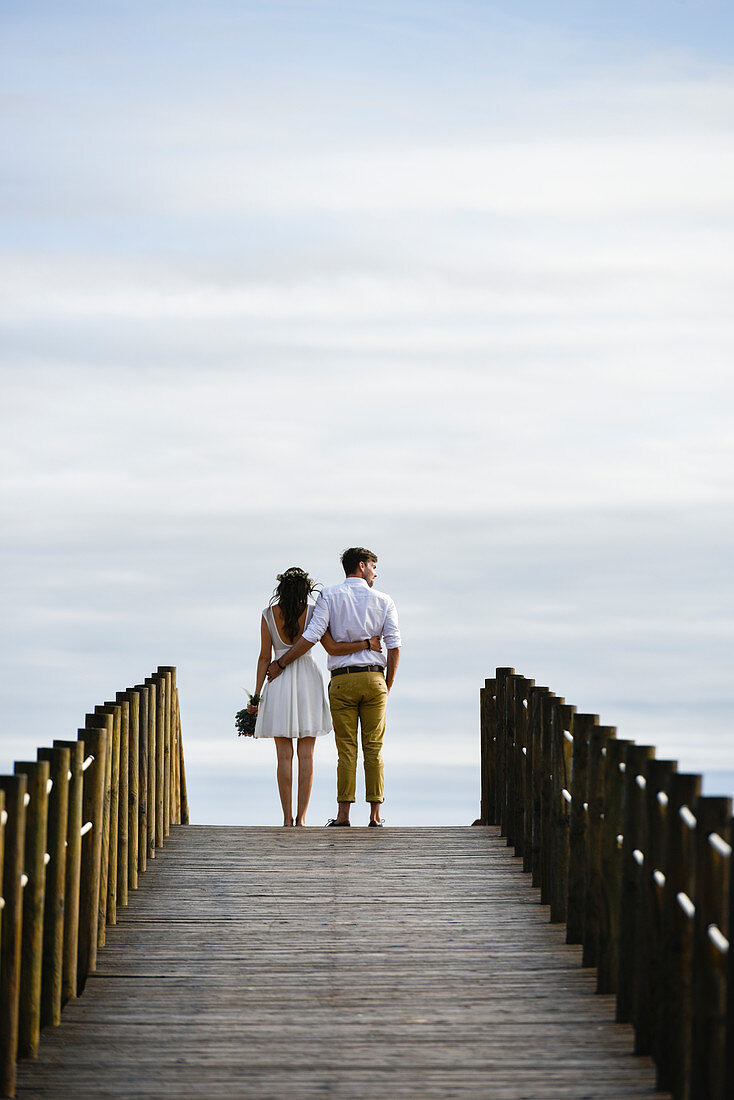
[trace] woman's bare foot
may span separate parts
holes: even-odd
[[[284,820],[284,827],[293,827],[294,823],[293,819],[289,818]]]

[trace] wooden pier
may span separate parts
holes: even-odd
[[[634,1055],[631,1027],[614,1022],[614,997],[596,995],[596,974],[581,967],[581,948],[565,944],[565,927],[548,923],[549,913],[497,828],[341,829],[225,828],[176,826],[112,928],[82,997],[67,1004],[61,1027],[45,1031],[37,1060],[18,1063],[17,1097],[140,1098],[144,1097],[263,1098],[452,1097],[620,1100],[656,1096],[652,1061]]]
[[[0,778],[0,1089],[2,1097],[221,1098],[397,1097],[481,1097],[490,1100],[611,1100],[658,1095],[680,1100],[727,1100],[734,1095],[734,981],[731,799],[701,795],[701,775],[678,772],[676,761],[656,759],[654,747],[617,738],[615,729],[509,668],[499,668],[480,691],[481,815],[473,827],[432,829],[190,827],[176,669],[161,665],[151,677],[89,711],[76,740],[53,742]]]

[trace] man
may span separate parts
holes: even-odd
[[[344,551],[341,560],[345,573],[344,583],[324,589],[317,600],[309,625],[292,647],[268,668],[268,679],[274,679],[289,664],[305,653],[320,640],[328,627],[335,641],[352,642],[377,636],[384,637],[388,655],[371,651],[367,640],[365,650],[347,655],[327,657],[330,672],[329,697],[338,755],[337,778],[338,814],[328,825],[349,827],[351,804],[355,802],[358,728],[360,724],[367,800],[371,805],[369,827],[381,827],[380,809],[384,798],[384,774],[382,747],[385,729],[387,696],[393,684],[399,661],[401,641],[395,604],[388,595],[375,589],[377,556],[366,548],[356,547]]]

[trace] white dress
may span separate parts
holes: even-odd
[[[309,652],[287,665],[282,673],[264,686],[258,712],[254,734],[255,738],[274,737],[292,738],[321,736],[331,731],[332,727],[329,707],[320,670]],[[271,635],[276,661],[292,647],[283,641],[278,633],[272,608],[268,607],[262,613]],[[310,620],[313,608],[309,604],[306,614],[306,626]]]

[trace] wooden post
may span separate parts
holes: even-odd
[[[527,794],[526,785],[526,758],[528,738],[527,731],[528,718],[527,701],[529,690],[534,686],[534,682],[524,677],[516,677],[513,682],[513,708],[515,735],[514,756],[514,814],[514,839],[515,853],[525,861],[526,839],[525,835]]]
[[[106,913],[106,924],[116,925],[116,915],[118,896],[118,870],[120,835],[120,820],[119,809],[122,709],[119,704],[108,702],[95,708],[95,712],[98,717],[108,715],[112,716],[112,749],[111,772],[110,817],[108,872]],[[104,930],[102,927],[100,936],[99,947],[104,944]]]
[[[41,1027],[59,1025],[61,1016],[62,996],[65,910],[66,902],[66,869],[69,795],[70,791],[70,752],[68,748],[38,748],[37,758],[48,762],[52,784],[48,804],[47,850],[50,858],[46,873],[45,903],[42,956]]]
[[[496,680],[486,678],[484,687],[480,691],[480,734],[481,756],[481,799],[480,820],[483,825],[495,824],[496,747],[496,725],[495,700]],[[177,708],[177,719],[180,731],[180,715]]]
[[[599,723],[598,715],[577,713],[574,719],[572,765],[572,777],[569,834],[569,859],[567,929],[566,942],[570,944],[582,944],[584,936],[584,912],[585,908],[588,829],[588,786],[589,740],[591,728]]]
[[[726,971],[723,957],[710,935],[712,924],[721,932],[726,926],[729,906],[725,904],[729,886],[729,860],[722,857],[711,842],[712,834],[716,834],[728,845],[732,803],[730,798],[701,796],[698,801],[696,811],[695,910],[694,923],[690,1100],[726,1100],[724,1090],[726,1066],[725,1035],[726,1015]]]
[[[83,839],[82,844],[79,912],[79,948],[77,986],[78,994],[83,991],[88,974],[96,968],[97,949],[99,940],[98,925],[101,919],[101,906],[102,888],[101,872],[103,864],[105,807],[107,783],[107,759],[110,746],[110,735],[106,725],[101,728],[87,728],[78,732],[84,743],[88,764],[84,776],[83,801]]]
[[[177,675],[175,666],[172,666],[171,679],[171,823],[177,825],[181,823],[180,810],[180,776],[179,765],[180,759],[178,709]]]
[[[123,692],[123,698],[117,697],[113,705],[119,708],[120,738],[118,824],[116,906],[124,907],[128,904],[129,858],[129,784],[130,762],[130,718],[129,703]],[[115,714],[116,722],[119,717]]]
[[[690,823],[695,823],[695,811],[701,788],[701,775],[674,773],[670,779],[666,820],[666,879],[662,913],[661,949],[659,961],[659,979],[661,984],[660,1009],[657,1025],[656,1054],[658,1090],[672,1092],[676,1100],[685,1100],[690,1073],[691,1003],[691,984],[693,929],[690,908],[695,891],[694,865],[695,839]]]
[[[148,836],[148,859],[155,858],[155,851],[157,844],[158,765],[157,724],[158,703],[157,698],[157,683],[151,676],[144,680],[148,691]]]
[[[0,1092],[7,1098],[15,1095],[16,1063],[18,1048],[21,963],[23,893],[22,877],[24,872],[25,849],[27,777],[22,775],[0,776],[0,790],[4,792],[6,820],[4,835],[5,844],[2,889],[4,903],[0,952]]]
[[[138,829],[138,872],[145,872],[147,864],[148,836],[148,699],[149,692],[146,685],[136,685],[134,690],[138,698],[139,759],[138,786],[138,804],[139,808]]]
[[[639,889],[635,942],[636,955],[635,970],[635,1003],[633,1015],[635,1030],[635,1054],[649,1054],[653,1051],[659,994],[657,970],[661,931],[662,886],[665,870],[665,827],[664,805],[671,776],[677,769],[677,761],[652,759],[645,762],[644,823],[641,833],[644,858]]]
[[[181,824],[189,824],[189,813],[185,769],[185,762],[182,737],[182,727],[180,713],[180,706],[178,700],[178,691],[177,694],[178,735],[179,743],[179,762],[180,784]],[[496,699],[495,701],[495,736],[496,734]],[[495,737],[495,749],[496,747],[496,735]]]
[[[553,775],[553,734],[554,724],[557,720],[557,707],[563,705],[563,701],[549,691],[540,700],[541,774],[540,879],[540,896],[541,904],[549,904],[551,900],[552,878],[553,872],[551,839],[552,825]]]
[[[83,787],[84,778],[83,767],[85,748],[83,741],[58,741],[53,742],[55,748],[69,749],[71,778],[69,782],[67,825],[66,870],[64,909],[64,935],[61,1002],[62,1006],[77,995],[78,938],[79,932],[79,900],[82,840],[81,836]]]
[[[628,740],[611,739],[607,742],[604,781],[604,800],[605,804],[601,856],[601,893],[599,951],[597,978],[597,992],[602,994],[615,993],[617,989],[621,884],[621,840],[623,829],[624,805],[624,769],[629,749],[634,743]]]
[[[655,747],[634,745],[628,749],[625,774],[624,817],[621,870],[620,930],[619,939],[616,1014],[616,1022],[628,1022],[632,1021],[635,1005],[635,943],[638,902],[642,876],[639,862],[644,825],[645,805],[644,789],[640,780],[646,761],[654,757]]]
[[[30,799],[28,803],[25,844],[25,872],[28,878],[23,897],[23,921],[18,1046],[18,1057],[35,1057],[40,1039],[41,996],[46,865],[45,860],[47,837],[48,807],[50,769],[47,761],[35,762],[16,762],[14,772],[27,775]]]
[[[602,903],[603,884],[601,876],[603,827],[606,805],[605,792],[606,754],[608,744],[616,738],[616,727],[596,725],[591,727],[589,734],[589,753],[587,830],[582,967],[598,967],[601,949]]]
[[[164,748],[163,771],[164,787],[163,794],[164,838],[170,834],[171,814],[170,815],[171,800],[171,709],[173,672],[171,666],[158,666],[157,675],[163,678],[165,683],[165,702],[163,718],[164,722]]]
[[[506,688],[506,797],[507,801],[505,817],[505,830],[507,847],[515,847],[516,837],[516,747],[518,739],[516,706],[518,706],[518,682],[523,678],[517,675],[507,677]]]
[[[85,723],[88,729],[107,728],[107,742],[105,756],[105,775],[103,793],[102,852],[100,869],[99,910],[96,926],[98,939],[97,947],[104,946],[109,891],[111,842],[113,765],[114,749],[114,714],[101,712],[86,716]]]
[[[726,1048],[727,1054],[726,1077],[726,1096],[734,1096],[734,948],[730,947],[727,959],[727,998],[726,1021]],[[729,903],[728,936],[730,940],[734,937],[734,873],[732,869],[730,860],[729,877]],[[734,819],[730,824],[730,844],[734,836]]]
[[[497,702],[498,732],[497,772],[497,797],[496,802],[498,813],[498,822],[501,835],[506,835],[507,823],[507,777],[508,755],[507,702],[507,681],[514,673],[514,669],[509,667],[496,668]]]
[[[155,764],[156,778],[155,805],[155,842],[156,848],[162,847],[165,835],[165,820],[164,811],[165,781],[164,775],[165,765],[165,722],[166,700],[166,684],[165,675],[155,675],[153,679],[156,689],[156,760]]]
[[[139,827],[140,811],[139,798],[140,776],[140,720],[139,695],[134,690],[127,691],[130,711],[130,761],[129,784],[129,889],[136,889],[138,884],[139,856]]]
[[[128,713],[128,775],[126,808],[128,845],[126,865],[126,905],[127,901],[127,889],[137,889],[138,864],[139,790],[139,698],[134,690],[117,693],[116,699]]]
[[[540,879],[542,844],[542,782],[544,762],[542,750],[543,746],[541,724],[541,696],[549,691],[547,687],[535,686],[529,690],[528,703],[528,749],[526,779],[528,807],[526,858],[523,868],[531,873],[533,884],[538,886]]]
[[[5,828],[7,820],[7,814],[5,810],[5,792],[0,787],[0,900],[0,944],[2,941],[2,925],[3,911],[5,904],[5,900],[2,894],[4,859]]]
[[[550,757],[546,767],[551,771],[550,788],[550,861],[549,888],[550,922],[564,924],[567,918],[570,820],[570,804],[568,800],[572,783],[572,753],[575,707],[558,701],[551,707],[548,733]]]

